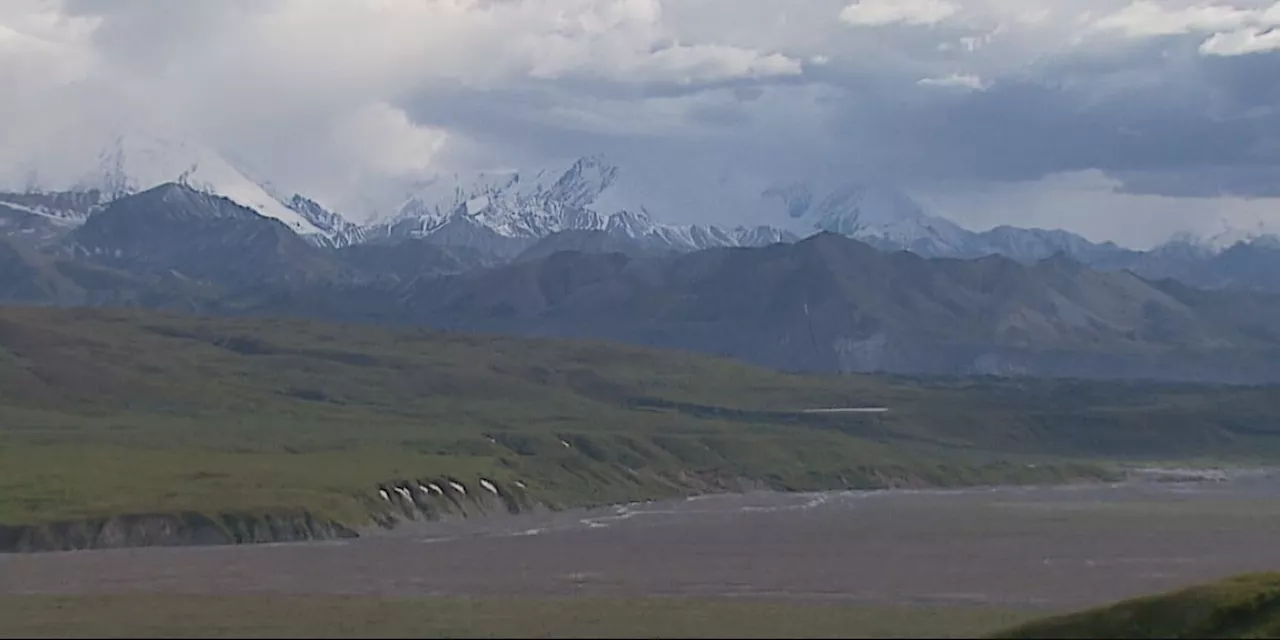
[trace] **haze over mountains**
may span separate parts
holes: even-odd
[[[599,207],[623,171],[598,157],[583,157],[563,172],[454,177],[418,186],[393,218],[359,226],[300,194],[282,196],[208,151],[171,143],[148,145],[124,139],[100,156],[101,170],[58,192],[37,186],[0,195],[0,302],[73,305],[134,305],[217,313],[281,314],[534,335],[599,338],[714,353],[790,370],[1159,378],[1235,382],[1280,381],[1280,297],[1263,293],[1280,291],[1280,242],[1264,235],[1226,247],[1187,237],[1145,253],[1090,241],[1066,231],[1003,227],[975,233],[927,211],[905,194],[882,186],[858,184],[823,192],[801,183],[778,186],[759,195],[780,208],[777,225],[733,228],[659,222],[642,205],[613,211]]]

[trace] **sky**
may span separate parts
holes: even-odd
[[[864,182],[898,186],[946,217],[978,230],[998,224],[1064,228],[1142,248],[1184,229],[1208,234],[1225,225],[1280,230],[1280,2],[1267,0],[295,0],[4,0],[0,10],[0,180],[20,181],[35,163],[46,176],[82,167],[113,131],[140,131],[208,144],[278,188],[304,193],[358,220],[386,214],[411,184],[436,174],[558,165],[588,153],[606,156],[655,201],[654,215],[673,222],[760,222],[749,203],[769,184],[803,180],[827,187]]]

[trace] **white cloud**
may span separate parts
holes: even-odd
[[[447,133],[413,124],[401,109],[382,103],[375,103],[362,108],[336,123],[331,138],[334,157],[347,157],[381,172],[394,176],[403,176],[427,171],[435,154],[439,152],[447,139]]]
[[[672,81],[684,85],[695,83],[738,78],[758,78],[801,74],[802,65],[798,60],[779,54],[764,55],[748,49],[721,45],[706,45],[682,46],[677,45],[656,51],[629,65],[620,65],[617,69],[626,78],[633,81]]]
[[[351,82],[361,78],[365,88],[395,88],[418,82],[452,81],[482,88],[520,77],[552,80],[570,77],[586,77],[626,83],[664,81],[705,81],[795,73],[799,64],[782,55],[713,42],[672,43],[659,0],[512,0],[500,3],[475,0],[387,0],[377,3],[318,4],[309,0],[291,0],[280,3],[274,11],[253,14],[233,33],[225,51],[231,60],[264,59],[274,62],[273,74],[286,75],[290,69]],[[312,84],[318,77],[304,77],[299,80]]]
[[[85,78],[94,69],[94,56],[88,40],[99,21],[91,18],[68,19],[62,16],[44,3],[18,1],[0,7],[0,79],[10,96],[37,87],[59,86]]]
[[[1131,37],[1143,37],[1184,34],[1195,32],[1210,32],[1235,29],[1249,22],[1258,12],[1238,8],[1234,6],[1214,4],[1201,4],[1174,9],[1153,0],[1138,0],[1117,11],[1100,19],[1092,27],[1097,30],[1118,30]]]
[[[1088,118],[1139,122],[1152,92],[1161,92],[1161,114],[1197,126],[1204,103],[1225,115],[1218,122],[1258,129],[1221,138],[1254,141],[1259,162],[1279,162],[1265,112],[1252,121],[1236,117],[1252,108],[1274,108],[1274,99],[1233,86],[1248,77],[1200,73],[1201,58],[1276,50],[1280,3],[1273,0],[624,0],[376,0],[344,2],[305,0],[4,0],[0,10],[0,179],[22,179],[12,167],[33,162],[66,173],[92,162],[93,144],[114,129],[160,129],[159,134],[219,147],[286,191],[297,190],[359,218],[402,195],[402,183],[416,174],[538,163],[602,150],[633,172],[647,161],[659,186],[677,176],[690,191],[720,180],[725,172],[802,177],[824,170],[841,179],[867,171],[946,175],[945,163],[963,164],[953,174],[992,176],[1026,156],[1036,167],[1075,169],[1099,142],[1063,136],[1060,130],[1097,131]],[[1005,131],[989,122],[1017,121],[1025,142],[987,144],[984,138],[920,133],[935,126],[945,132],[948,117],[962,118],[977,131]],[[721,196],[701,195],[673,214],[714,209]],[[1140,46],[1153,37],[1169,37],[1159,48]],[[1205,143],[1186,154],[1217,152]],[[915,113],[938,114],[934,120],[913,120]]]
[[[1199,4],[1174,8],[1151,0],[1138,0],[1117,11],[1098,20],[1091,26],[1094,31],[1119,31],[1130,37],[1139,38],[1200,33],[1209,33],[1208,38],[1202,41],[1198,49],[1201,54],[1213,56],[1233,56],[1280,50],[1280,1],[1268,7],[1258,6],[1243,7],[1224,4]]]
[[[8,93],[24,99],[0,101],[0,120],[24,124],[0,129],[0,177],[21,174],[13,163],[82,165],[80,156],[96,152],[84,142],[142,122],[247,159],[283,188],[333,194],[325,200],[333,206],[363,206],[337,194],[414,172],[437,168],[447,148],[467,141],[438,127],[416,125],[398,105],[411,95],[461,91],[479,94],[531,83],[593,82],[635,87],[656,83],[690,87],[705,83],[798,75],[804,68],[799,58],[729,43],[675,37],[665,21],[660,0],[389,0],[325,3],[308,0],[280,0],[270,3],[187,0],[181,3],[82,3],[74,16],[63,1],[17,0],[0,7],[0,78]]]
[[[1272,27],[1264,30],[1256,27],[1214,34],[1200,45],[1199,50],[1202,54],[1214,56],[1236,56],[1280,50],[1280,28]]]
[[[749,48],[716,43],[685,44],[673,41],[662,21],[662,4],[657,0],[619,0],[615,2],[594,2],[587,0],[576,0],[566,3],[581,15],[564,20],[564,8],[551,35],[535,31],[521,41],[520,52],[533,61],[532,76],[552,79],[563,75],[585,75],[625,82],[674,82],[682,84],[738,78],[755,78],[776,75],[792,75],[800,72],[800,62],[785,55],[765,53]],[[563,5],[567,2],[542,0],[532,3],[535,13],[554,8],[545,5]],[[527,29],[534,17],[525,15],[518,28]]]
[[[839,15],[840,20],[847,24],[859,26],[883,26],[895,24],[916,25],[934,25],[956,14],[959,10],[958,6],[945,0],[861,0],[844,8]]]
[[[986,86],[982,79],[978,76],[970,74],[965,74],[953,73],[946,76],[938,77],[924,78],[917,81],[917,85],[926,86],[956,88],[960,88],[972,90],[983,90]]]

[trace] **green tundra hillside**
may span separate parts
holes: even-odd
[[[130,310],[0,308],[0,525],[31,526],[134,514],[180,514],[186,521],[251,514],[301,514],[348,527],[443,512],[585,505],[748,488],[795,490],[1053,481],[1113,476],[1106,460],[1268,457],[1279,450],[1280,412],[1271,389],[1112,382],[959,380],[787,375],[707,356],[588,342],[538,340],[253,318],[210,318]],[[481,478],[502,488],[503,504],[431,506],[415,498],[400,502],[395,486],[419,490],[453,481],[474,488]],[[880,406],[882,413],[812,413],[811,409]],[[30,541],[31,531],[9,532],[12,547],[62,544]],[[107,536],[101,522],[79,536]]]
[[[1085,612],[1030,622],[1000,634],[999,638],[1046,639],[1106,638],[1125,639],[1188,638],[1280,638],[1280,574],[1264,573],[1243,576],[1167,594],[1140,598]]]

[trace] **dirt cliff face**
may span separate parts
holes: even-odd
[[[166,546],[204,546],[329,540],[359,537],[354,529],[334,521],[318,518],[309,513],[281,514],[232,513],[211,515],[195,512],[169,514],[134,514],[82,520],[20,525],[0,525],[0,553],[16,553]],[[447,477],[436,477],[410,480],[402,479],[379,485],[368,504],[374,523],[386,527],[413,520],[437,520],[534,511],[545,506],[532,498],[519,483],[509,485],[487,480],[476,482]]]
[[[196,546],[322,540],[355,537],[354,531],[338,523],[318,519],[309,514],[287,515],[224,514],[212,516],[196,513],[127,515],[77,521],[27,525],[0,525],[0,552],[38,552],[156,546]]]
[[[202,546],[317,541],[359,537],[355,527],[368,524],[388,529],[410,522],[440,521],[536,512],[599,504],[565,503],[547,496],[517,480],[507,482],[482,478],[468,479],[446,476],[389,479],[370,488],[362,500],[368,518],[365,522],[344,524],[302,511],[291,513],[238,513],[208,514],[196,512],[123,515],[85,520],[17,525],[0,525],[0,553],[15,553],[168,546]],[[653,498],[764,490],[805,491],[992,484],[1050,483],[1112,479],[1103,469],[1090,467],[1029,469],[998,463],[960,476],[917,474],[905,469],[867,469],[859,475],[812,475],[787,481],[781,478],[752,478],[731,473],[691,470],[661,473],[645,470],[630,470],[637,482],[646,485]]]
[[[487,479],[469,481],[447,476],[392,480],[379,484],[376,490],[376,498],[369,498],[369,508],[375,523],[388,528],[405,521],[435,521],[491,515],[526,513],[552,507],[534,498],[522,483],[507,484]]]

